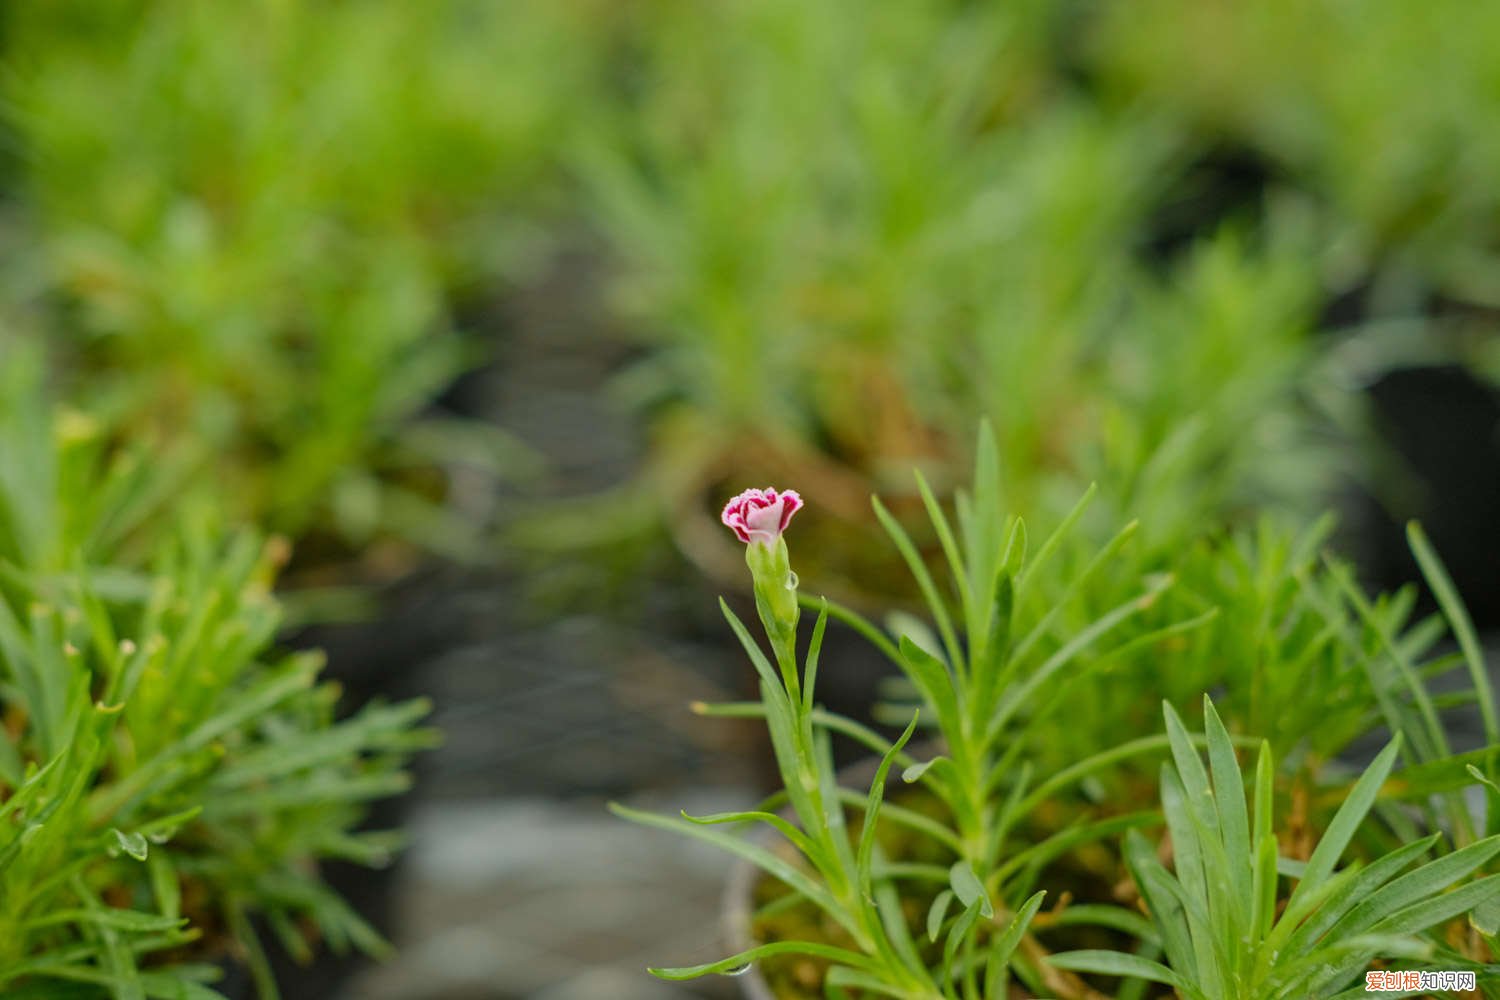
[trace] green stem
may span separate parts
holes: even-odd
[[[818,768],[819,758],[815,741],[811,689],[803,697],[797,672],[795,619],[788,623],[776,619],[758,592],[757,597],[769,640],[787,686],[793,721],[795,778],[806,792],[814,813],[803,822],[816,828],[809,832],[831,864],[823,874],[835,899],[845,910],[859,950],[879,962],[885,978],[900,989],[911,990],[914,1000],[930,995],[939,1000],[942,995],[925,993],[933,987],[923,971],[909,968],[888,938],[876,901],[863,895],[846,840],[840,841],[843,825],[829,822],[829,808],[843,810],[841,801],[827,802]]]

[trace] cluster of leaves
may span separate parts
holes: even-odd
[[[431,473],[458,461],[499,474],[511,452],[475,426],[416,416],[472,359],[473,348],[454,331],[451,301],[478,282],[493,282],[533,247],[532,227],[513,222],[521,196],[534,209],[571,89],[589,77],[571,20],[586,9],[522,16],[513,4],[170,4],[109,0],[7,8],[4,95],[20,212],[6,274],[6,298],[42,330],[97,409],[130,436],[166,431],[218,456],[229,497],[244,515],[280,533],[336,529],[346,543],[361,544],[382,528],[450,552],[459,549],[460,529]]]
[[[434,737],[415,725],[428,710],[424,702],[370,705],[345,720],[335,718],[336,687],[317,682],[322,659],[315,653],[277,654],[271,651],[280,616],[269,587],[284,546],[267,545],[248,533],[226,534],[211,502],[198,503],[163,471],[147,448],[121,452],[87,417],[45,406],[25,354],[6,352],[0,405],[0,958],[0,991],[17,997],[214,997],[215,959],[248,960],[263,998],[277,995],[254,925],[269,926],[293,955],[306,955],[315,939],[337,948],[383,949],[380,936],[318,879],[318,862],[336,858],[383,865],[399,842],[388,832],[355,833],[367,802],[405,789],[404,761]]]
[[[670,3],[635,6],[589,21],[574,43],[606,62],[594,117],[569,134],[570,176],[613,261],[612,304],[624,330],[649,348],[620,385],[644,412],[668,425],[641,496],[688,506],[733,463],[751,480],[817,476],[831,519],[808,574],[833,588],[879,593],[901,584],[894,561],[877,562],[863,496],[903,489],[905,462],[920,461],[946,489],[975,418],[993,418],[1008,467],[1012,503],[1050,520],[1062,516],[1087,482],[1099,481],[1120,522],[1141,509],[1159,512],[1145,528],[1170,548],[1179,526],[1273,500],[1312,513],[1361,451],[1326,448],[1330,416],[1357,435],[1363,417],[1347,366],[1363,379],[1390,365],[1451,354],[1441,332],[1492,333],[1494,215],[1488,176],[1500,145],[1466,133],[1492,111],[1494,15],[1380,2],[1353,18],[1340,4],[1276,2],[1253,10],[1201,10],[1189,0],[1157,0],[1146,18],[1115,6],[1041,2],[996,5],[924,0],[872,11],[855,2]],[[724,549],[683,534],[701,565],[730,568]],[[613,511],[616,535],[636,530],[610,496],[592,511]],[[1415,509],[1397,488],[1371,481],[1383,499]],[[1350,335],[1310,338],[1321,322]],[[1492,361],[1494,337],[1469,337]],[[856,567],[835,582],[829,567]]]
[[[579,173],[618,264],[616,305],[654,349],[630,376],[629,391],[676,419],[679,438],[700,443],[661,457],[678,482],[701,484],[727,447],[748,479],[826,474],[825,507],[856,520],[869,483],[887,490],[908,461],[923,461],[949,484],[959,473],[950,463],[980,416],[992,418],[1007,466],[1011,502],[1055,520],[1093,479],[1122,511],[1157,510],[1152,530],[1162,535],[1254,500],[1309,501],[1337,468],[1313,438],[1306,390],[1322,289],[1305,259],[1319,235],[1293,206],[1256,224],[1212,224],[1183,245],[1155,238],[1194,150],[1180,121],[1082,88],[1056,44],[1068,4],[967,4],[930,0],[871,10],[852,1],[813,5],[776,0],[765,4],[658,4],[635,25],[630,99],[579,153]],[[815,557],[848,566],[870,547],[864,534],[850,550]]]
[[[331,526],[357,544],[384,528],[455,554],[466,551],[462,522],[444,513],[442,471],[459,462],[501,472],[518,461],[502,441],[415,415],[467,359],[449,304],[473,284],[537,264],[539,223],[564,231],[579,204],[612,258],[617,324],[651,346],[622,386],[646,413],[677,423],[650,467],[677,495],[721,474],[726,453],[769,474],[809,465],[828,478],[825,505],[863,523],[862,496],[910,458],[928,463],[946,486],[976,416],[995,420],[1016,506],[1055,520],[1093,479],[1120,512],[1157,510],[1150,528],[1170,547],[1175,526],[1265,499],[1307,502],[1336,470],[1309,416],[1349,401],[1312,373],[1325,345],[1306,337],[1331,299],[1368,283],[1380,317],[1403,316],[1431,294],[1476,307],[1496,300],[1485,271],[1493,212],[1484,178],[1498,147],[1467,135],[1467,122],[1484,119],[1494,20],[1486,11],[1445,18],[1383,2],[1366,18],[1343,17],[1336,4],[1275,3],[1264,11],[1204,11],[1166,0],[1146,19],[1056,1],[1003,5],[924,0],[871,11],[856,3],[438,3],[159,5],[112,0],[7,9],[5,96],[26,258],[7,275],[49,330],[62,330],[96,397],[131,426],[198,427],[236,475],[232,496],[279,531]],[[860,529],[828,538],[826,562],[850,564],[871,546]],[[1245,150],[1266,165],[1267,182],[1215,166]],[[1430,100],[1429,57],[1443,64],[1447,101]],[[1382,359],[1427,340],[1376,337]],[[1360,55],[1330,64],[1315,38]]]
[[[1485,180],[1500,168],[1500,143],[1490,136],[1471,137],[1470,121],[1492,119],[1500,109],[1492,51],[1500,37],[1500,17],[1492,8],[1419,8],[1387,0],[1363,6],[1356,17],[1339,4],[1275,0],[1255,8],[1209,7],[1182,0],[1154,0],[1143,9],[1106,8],[1091,37],[1091,61],[1103,84],[1130,101],[1146,101],[1181,123],[1195,143],[1259,160],[1271,183],[1296,192],[1316,207],[1331,251],[1321,262],[1340,290],[1368,282],[1365,304],[1375,319],[1415,318],[1425,295],[1470,307],[1494,305],[1500,292],[1488,262],[1493,251],[1496,194]]]
[[[1176,576],[1130,552],[1131,525],[1097,549],[1077,535],[1085,501],[1033,550],[1023,521],[1002,516],[994,441],[984,429],[972,495],[957,496],[957,530],[920,474],[917,482],[949,571],[945,594],[909,535],[877,500],[874,507],[927,601],[932,628],[909,615],[894,616],[891,634],[847,608],[823,604],[800,672],[793,638],[772,629],[759,579],[756,592],[774,655],[770,660],[731,612],[730,621],[761,676],[761,701],[704,707],[708,714],[766,719],[785,788],[755,811],[680,821],[622,810],[627,816],[724,846],[787,885],[790,891],[766,904],[762,917],[810,904],[835,928],[833,940],[774,940],[708,966],[653,971],[670,979],[735,970],[755,960],[800,953],[829,963],[828,994],[954,1000],[1002,996],[1013,974],[1036,996],[1099,997],[1098,986],[1076,972],[1117,978],[1120,998],[1140,998],[1149,982],[1169,984],[1187,1000],[1252,1000],[1337,994],[1376,959],[1494,974],[1500,876],[1483,876],[1500,850],[1500,802],[1475,810],[1465,794],[1500,787],[1498,707],[1467,618],[1420,531],[1411,538],[1443,614],[1409,626],[1411,594],[1371,602],[1336,560],[1316,561],[1322,526],[1297,539],[1265,527],[1181,553]],[[898,666],[911,698],[891,713],[912,722],[894,743],[862,723],[821,710],[812,692],[827,618],[850,624]],[[1102,866],[1111,883],[1133,876],[1144,912],[1092,900],[1040,909],[1061,873],[1102,851],[1115,860]],[[828,743],[839,734],[881,755],[869,794],[838,788]],[[1049,956],[1047,945],[1084,928],[1102,928],[1138,941],[1134,954],[1089,950]],[[1445,713],[1475,708],[1488,747],[1455,754]],[[802,857],[797,865],[758,841],[709,828],[750,820],[772,826]],[[1363,776],[1349,784],[1340,756],[1381,730],[1393,738]],[[884,801],[887,775],[895,766],[939,806],[935,812]],[[1236,747],[1259,745],[1251,828]],[[940,752],[918,761],[905,749],[921,718],[933,729]],[[1205,735],[1190,737],[1175,708],[1204,698]],[[914,857],[885,855],[883,829],[929,845]],[[1170,835],[1170,872],[1141,831],[1164,825]],[[1468,674],[1455,694],[1435,696],[1428,682],[1462,667]],[[1167,733],[1138,718],[1166,692]],[[1442,634],[1444,618],[1461,650],[1425,660]],[[1293,802],[1294,822],[1278,829],[1273,816],[1278,795]],[[1159,761],[1163,768],[1159,802],[1141,777]],[[923,943],[909,908],[930,898]],[[1219,690],[1227,723],[1204,695]],[[1208,748],[1207,772],[1194,745]],[[1158,677],[1137,675],[1143,661]]]
[[[1144,838],[1134,831],[1126,838],[1126,857],[1155,929],[1143,936],[1142,946],[1166,956],[1167,966],[1141,955],[1080,951],[1051,956],[1053,966],[1169,984],[1186,1000],[1262,1000],[1314,996],[1367,996],[1364,984],[1344,989],[1379,956],[1429,964],[1451,971],[1493,972],[1452,946],[1422,938],[1425,931],[1471,912],[1475,930],[1485,927],[1493,940],[1500,923],[1500,873],[1466,880],[1500,854],[1500,833],[1449,851],[1441,850],[1442,831],[1414,840],[1368,863],[1335,868],[1369,813],[1396,760],[1400,737],[1384,749],[1353,785],[1305,863],[1284,858],[1274,830],[1274,760],[1268,743],[1262,742],[1255,770],[1252,810],[1246,807],[1244,779],[1230,735],[1205,695],[1204,708],[1209,765],[1206,770],[1179,717],[1169,704],[1165,710],[1173,762],[1162,767],[1161,800],[1171,838],[1175,872],[1168,872]],[[1288,896],[1279,892],[1282,876],[1297,884]],[[1425,857],[1432,859],[1403,875],[1403,870]]]
[[[502,445],[411,418],[465,359],[448,314],[455,290],[539,260],[533,235],[582,205],[611,255],[620,324],[651,347],[623,386],[644,412],[681,418],[651,468],[694,490],[732,453],[770,474],[815,458],[843,515],[863,521],[860,497],[908,458],[942,471],[979,414],[995,420],[1018,508],[1059,518],[1089,480],[1123,510],[1155,509],[1154,533],[1251,501],[1305,498],[1326,488],[1334,466],[1311,432],[1306,394],[1338,399],[1310,374],[1323,346],[1306,338],[1331,300],[1358,288],[1376,319],[1407,318],[1433,297],[1463,306],[1444,325],[1483,329],[1497,294],[1489,276],[1496,143],[1468,134],[1489,113],[1496,20],[1489,11],[1436,12],[1383,1],[1355,19],[1334,4],[1277,2],[1251,12],[1156,0],[1150,17],[1054,1],[1001,5],[922,0],[872,11],[857,3],[434,3],[167,5],[112,0],[7,9],[5,94],[25,245],[42,253],[9,276],[73,345],[103,400],[133,423],[209,429],[243,475],[232,493],[282,531],[332,524],[357,542],[384,526],[460,552],[459,526],[439,516],[432,466],[495,463]],[[1380,359],[1427,350],[1431,337],[1377,337]]]

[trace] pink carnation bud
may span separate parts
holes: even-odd
[[[769,489],[748,489],[732,499],[724,508],[721,519],[737,536],[742,542],[774,545],[788,524],[792,516],[804,504],[797,492],[791,490],[780,492]]]

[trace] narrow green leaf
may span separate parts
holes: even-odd
[[[1476,905],[1469,915],[1469,921],[1474,928],[1482,934],[1491,937],[1500,936],[1500,896]]]
[[[1008,965],[1016,948],[1046,897],[1046,891],[1038,891],[1030,897],[1015,914],[1003,932],[995,938],[990,947],[990,962]]]
[[[998,563],[996,577],[1012,577],[1020,571],[1025,562],[1027,550],[1027,534],[1024,519],[1016,517],[1007,536],[1006,542]]]
[[[962,652],[958,644],[949,613],[918,551],[905,530],[876,497],[872,497],[872,506],[880,522],[896,546],[923,595],[939,631],[945,651],[956,670],[960,669]]]
[[[1018,590],[1022,590],[1038,570],[1048,562],[1050,558],[1080,519],[1098,491],[1097,483],[1091,483],[1069,512],[1049,535],[1035,555],[1017,577],[1016,586]]]
[[[1405,958],[1422,961],[1430,959],[1432,950],[1429,944],[1401,934],[1369,934],[1326,944],[1309,953],[1285,956],[1267,985],[1262,986],[1263,995],[1279,1000],[1303,1000],[1308,997],[1325,997],[1351,981],[1378,956],[1390,960]]]
[[[932,941],[936,941],[947,912],[956,897],[952,889],[945,889],[934,898],[927,915],[926,924],[927,937]]]
[[[927,966],[919,951],[908,923],[903,894],[899,892],[894,881],[890,879],[880,879],[874,889],[877,909],[887,938],[905,968],[919,975],[926,975]]]
[[[45,915],[24,922],[22,926],[33,929],[78,923],[89,924],[137,933],[147,933],[176,930],[186,925],[184,919],[143,912],[101,906],[96,909],[69,908],[51,911]]]
[[[1254,865],[1245,800],[1244,780],[1228,733],[1210,699],[1204,695],[1205,731],[1214,790],[1213,799],[1229,865],[1229,874],[1234,893],[1234,902],[1239,906],[1241,927],[1250,927],[1253,898],[1252,878]]]
[[[821,604],[808,647],[805,664],[803,687],[803,711],[810,714],[814,706],[815,688],[820,655],[828,618],[828,603],[825,598]]]
[[[904,826],[933,839],[957,853],[961,852],[960,840],[953,830],[929,816],[911,809],[905,808],[884,800],[880,808],[880,816],[886,821]],[[840,789],[839,801],[862,810],[867,806],[867,797],[848,789]]]
[[[779,674],[766,657],[745,626],[722,597],[720,603],[722,612],[762,680],[774,690],[784,690],[784,684]]]
[[[1194,814],[1177,771],[1164,763],[1161,778],[1161,803],[1171,836],[1174,854],[1175,882],[1180,888],[1180,897],[1191,938],[1195,964],[1201,981],[1216,982],[1228,960],[1225,936],[1214,933],[1219,925],[1214,919],[1224,901],[1216,899],[1215,883],[1204,860],[1209,846],[1204,842],[1211,834]]]
[[[1373,894],[1359,896],[1359,904],[1328,934],[1339,937],[1352,937],[1376,926],[1384,916],[1439,893],[1500,854],[1500,834],[1455,851],[1406,874]]]
[[[1465,764],[1465,771],[1478,783],[1485,787],[1486,791],[1491,795],[1500,796],[1500,785],[1488,777],[1476,767],[1472,764]]]
[[[1288,901],[1288,908],[1295,906],[1299,899],[1320,886],[1328,877],[1361,823],[1373,804],[1381,786],[1393,767],[1401,742],[1399,734],[1381,751],[1355,784],[1335,815],[1309,859],[1299,883]]]
[[[1071,926],[1099,926],[1119,931],[1145,943],[1160,947],[1160,936],[1155,925],[1135,910],[1118,905],[1081,903],[1071,904],[1049,916],[1048,928]]]
[[[719,961],[696,966],[647,969],[651,974],[664,980],[679,981],[692,979],[709,974],[735,975],[755,961],[776,955],[793,954],[822,958],[854,968],[873,972],[879,969],[872,961],[862,954],[822,943],[805,941],[780,941],[760,945]]]
[[[979,648],[971,651],[971,667],[974,683],[974,696],[969,710],[974,732],[983,732],[988,719],[994,711],[1001,683],[1002,670],[1007,661],[1011,627],[1014,610],[1014,589],[1011,575],[1002,570],[993,585],[993,599],[989,600],[988,619],[983,632],[971,634],[971,642],[975,635],[982,635],[983,641]]]
[[[856,859],[856,870],[861,891],[866,898],[873,902],[871,863],[875,843],[878,819],[888,773],[896,756],[911,738],[917,727],[919,713],[914,713],[911,721],[898,739],[884,755],[878,767],[870,788]]]
[[[913,473],[923,502],[945,555],[953,579],[959,591],[959,595],[969,628],[972,632],[978,624],[975,617],[978,611],[969,583],[968,572],[961,555],[949,521],[932,492],[926,479],[919,470],[914,469]]]
[[[901,776],[903,781],[908,784],[917,782],[935,763],[944,758],[939,756],[928,760],[914,764],[904,769]]]
[[[1440,838],[1441,834],[1432,835],[1392,851],[1360,871],[1337,891],[1329,896],[1305,922],[1287,939],[1283,949],[1291,953],[1302,953],[1329,932],[1336,941],[1367,929],[1375,920],[1364,920],[1361,912],[1378,914],[1390,911],[1396,907],[1365,909],[1372,900],[1372,895],[1404,867],[1427,853]]]
[[[953,961],[960,946],[969,939],[980,917],[982,906],[986,905],[981,898],[965,909],[950,929],[943,950],[943,955],[938,980],[940,986],[946,986],[953,978]]]
[[[181,886],[177,873],[167,850],[158,850],[151,853],[148,863],[153,895],[158,909],[164,917],[175,919],[181,915]]]
[[[1407,527],[1408,542],[1429,585],[1463,652],[1479,702],[1487,743],[1492,746],[1500,743],[1500,720],[1497,716],[1496,702],[1485,661],[1471,621],[1460,597],[1440,559],[1417,521],[1411,521]]]
[[[747,822],[762,822],[776,829],[803,854],[810,857],[816,857],[818,852],[805,833],[783,818],[773,813],[757,811],[743,811],[695,816],[682,811],[680,815],[688,822],[705,826],[742,823]]]
[[[903,635],[900,640],[901,661],[909,677],[935,711],[941,729],[947,733],[959,732],[960,712],[952,676],[943,664],[907,637]]]
[[[1171,704],[1163,701],[1163,710],[1173,759],[1186,804],[1208,834],[1216,835],[1220,833],[1214,795],[1210,786],[1208,774],[1180,718]]]
[[[966,908],[971,907],[978,903],[982,915],[987,918],[993,917],[994,911],[983,884],[977,876],[968,861],[961,859],[952,865],[949,871],[949,879],[950,885],[961,904]]]
[[[1421,725],[1404,719],[1401,713],[1403,706],[1392,697],[1391,684],[1375,668],[1373,661],[1362,654],[1362,644],[1355,645],[1379,699],[1391,730],[1406,737],[1421,761],[1450,755],[1446,731],[1437,715],[1430,693],[1393,634],[1392,626],[1383,619],[1354,579],[1351,569],[1330,559],[1326,561],[1330,576],[1367,626],[1375,633],[1410,695]]]
[[[1433,925],[1466,913],[1474,907],[1500,898],[1500,873],[1474,881],[1454,890],[1433,895],[1389,913],[1370,927],[1372,933],[1415,934]],[[1413,888],[1426,888],[1428,882],[1437,881],[1435,877],[1422,878],[1424,871],[1449,859],[1444,857],[1404,877],[1415,881]],[[1404,895],[1392,893],[1393,902],[1401,902]]]
[[[1162,964],[1135,955],[1101,950],[1079,950],[1052,955],[1047,960],[1053,967],[1064,970],[1127,978],[1138,978],[1171,986],[1184,996],[1198,1000],[1207,1000],[1207,995],[1193,984]]]
[[[1032,648],[1051,632],[1054,623],[1075,596],[1079,594],[1098,571],[1110,562],[1136,532],[1139,526],[1138,521],[1130,521],[1096,552],[1082,570],[1071,575],[1059,594],[1050,597],[1050,607],[1014,645],[1011,658],[1017,662],[1024,661]],[[1016,584],[1017,594],[1021,594],[1021,581],[1019,577]]]
[[[1126,620],[1150,606],[1171,583],[1171,578],[1166,577],[1152,583],[1144,594],[1115,608],[1076,634],[1023,681],[1005,692],[986,732],[986,742],[991,743],[996,739],[1009,719],[1036,691],[1096,640]]]
[[[1255,851],[1251,890],[1252,910],[1249,925],[1250,939],[1253,945],[1259,945],[1271,931],[1275,917],[1275,907],[1278,887],[1277,862],[1279,850],[1273,831],[1273,792],[1274,768],[1269,743],[1262,740],[1257,757],[1254,798],[1254,837]]]
[[[893,985],[877,975],[852,969],[845,966],[834,966],[829,968],[825,978],[825,989],[828,996],[847,997],[844,988],[856,989],[882,996],[905,1000],[910,997],[909,987]]]
[[[1187,914],[1187,904],[1181,885],[1171,876],[1157,859],[1153,848],[1137,830],[1129,830],[1124,837],[1124,852],[1127,865],[1154,922],[1160,931],[1164,949],[1172,965],[1191,978],[1199,979]]]
[[[638,823],[680,833],[706,842],[743,858],[806,897],[853,933],[857,933],[848,923],[843,909],[825,887],[817,883],[804,872],[773,852],[742,839],[681,820],[629,808],[617,803],[610,803],[609,808],[614,814]]]

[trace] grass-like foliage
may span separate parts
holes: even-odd
[[[11,185],[24,200],[25,263],[0,277],[6,303],[20,302],[49,335],[73,376],[87,380],[91,401],[136,441],[155,431],[215,453],[236,511],[282,533],[333,532],[353,546],[382,531],[448,551],[462,551],[462,526],[444,506],[442,472],[455,461],[496,472],[511,456],[498,432],[424,414],[425,407],[475,358],[449,316],[455,294],[504,270],[511,228],[499,223],[522,189],[532,204],[563,120],[556,107],[590,70],[567,67],[587,53],[564,29],[572,13],[524,15],[513,6],[470,3],[159,5],[131,0],[68,2],[5,10],[4,124],[18,153]]]
[[[404,761],[433,738],[414,724],[428,711],[424,702],[369,706],[344,720],[335,717],[336,687],[317,682],[322,659],[316,653],[278,654],[273,647],[280,614],[269,587],[283,549],[245,533],[224,533],[213,510],[156,482],[150,456],[115,454],[101,428],[45,406],[19,355],[11,354],[0,404],[0,990],[10,997],[210,997],[215,959],[248,960],[264,999],[277,995],[253,922],[264,921],[294,955],[307,956],[315,939],[335,948],[384,949],[381,938],[317,878],[318,862],[335,858],[382,865],[400,843],[388,832],[356,832],[367,802],[405,789]],[[171,523],[149,515],[171,501]]]
[[[1057,606],[1032,617],[1029,589],[1084,508],[1082,502],[1054,535],[1029,551],[1024,523],[988,516],[1000,503],[994,444],[986,429],[981,435],[975,494],[959,500],[956,534],[923,481],[921,489],[937,527],[961,605],[955,622],[909,537],[876,500],[877,512],[934,611],[936,636],[909,618],[910,631],[893,639],[852,611],[817,602],[819,614],[802,667],[796,653],[795,616],[778,624],[774,588],[757,573],[757,601],[774,653],[770,659],[726,604],[725,612],[761,677],[760,703],[705,707],[708,714],[764,716],[770,731],[792,820],[767,810],[679,821],[615,807],[625,816],[715,842],[757,865],[823,910],[848,936],[854,948],[834,949],[820,942],[775,942],[711,965],[655,971],[670,979],[731,970],[760,957],[795,951],[831,960],[829,990],[862,989],[893,997],[965,999],[1001,995],[1014,969],[1034,989],[1051,988],[1054,972],[1035,963],[1036,946],[1026,933],[1046,894],[1035,890],[1036,875],[1049,861],[1069,850],[1153,819],[1150,813],[1117,815],[1072,826],[1029,844],[1017,832],[1041,805],[1122,759],[1163,751],[1165,742],[1156,738],[1120,747],[1032,784],[1020,734],[1027,717],[1055,701],[1091,670],[1108,663],[1109,640],[1116,627],[1151,606],[1171,581],[1166,576],[1143,580],[1137,593],[1080,629],[1062,636],[1054,633]],[[860,722],[822,711],[813,699],[817,662],[827,621],[832,615],[852,626],[898,664],[920,702],[902,736],[891,744]],[[834,733],[854,738],[882,756],[867,796],[838,788],[829,745]],[[875,837],[879,822],[894,823],[935,842],[951,856],[949,864],[886,864]],[[909,783],[920,783],[943,804],[951,820],[947,824],[883,800],[887,774],[898,765]],[[799,867],[759,844],[710,827],[750,819],[772,826],[796,848],[804,862]],[[935,887],[926,922],[926,950],[902,915],[903,885]],[[924,717],[941,738],[945,753],[919,762],[903,749]],[[1074,581],[1075,595],[1133,533],[1127,526]],[[845,809],[861,813],[858,836],[846,829]],[[1183,622],[1153,634],[1159,639],[1201,622]]]
[[[1126,108],[1071,84],[1054,44],[1088,18],[1065,4],[969,5],[927,0],[875,8],[845,0],[815,5],[775,0],[748,6],[667,3],[637,17],[628,99],[578,155],[582,185],[616,260],[619,310],[650,351],[629,384],[639,399],[672,407],[677,432],[704,442],[672,458],[720,470],[726,453],[777,470],[805,467],[808,455],[881,485],[893,456],[916,457],[957,479],[956,456],[979,416],[989,416],[1011,471],[1010,500],[1033,514],[1057,519],[1091,480],[1102,482],[1111,501],[1158,511],[1157,532],[1218,515],[1250,498],[1305,498],[1326,486],[1331,463],[1312,443],[1293,393],[1310,361],[1318,291],[1296,220],[1206,228],[1192,244],[1156,259],[1150,228],[1175,198],[1184,138],[1147,109]]]
[[[1249,800],[1234,745],[1211,702],[1205,697],[1207,768],[1174,709],[1164,707],[1173,763],[1162,765],[1161,800],[1169,831],[1173,870],[1169,872],[1145,838],[1134,831],[1126,840],[1126,858],[1155,930],[1142,947],[1165,955],[1166,965],[1140,954],[1080,950],[1051,956],[1051,964],[1064,969],[1143,979],[1170,985],[1186,1000],[1249,1000],[1366,995],[1363,982],[1354,982],[1377,958],[1401,959],[1406,967],[1425,966],[1440,949],[1422,933],[1475,910],[1487,913],[1500,898],[1500,874],[1473,875],[1494,870],[1500,836],[1490,836],[1453,851],[1442,850],[1443,833],[1431,833],[1366,863],[1341,863],[1362,825],[1372,821],[1371,810],[1398,757],[1399,738],[1386,746],[1352,786],[1308,858],[1298,861],[1283,856],[1274,819],[1274,764],[1269,744],[1261,743]],[[1436,967],[1493,973],[1448,951]]]
[[[786,593],[797,587],[783,538],[749,542],[748,558],[770,655],[726,604],[724,612],[760,677],[760,702],[702,706],[704,714],[765,719],[783,788],[758,809],[707,817],[668,818],[615,807],[621,815],[723,846],[787,887],[760,910],[767,920],[797,904],[815,909],[831,933],[826,939],[778,937],[713,964],[652,970],[669,980],[736,971],[757,960],[798,953],[827,964],[827,995],[969,1000],[1003,996],[1013,976],[1034,995],[1099,1000],[1097,985],[1079,973],[1122,978],[1121,1000],[1143,997],[1147,982],[1170,985],[1186,1000],[1251,1000],[1334,995],[1377,960],[1421,961],[1442,969],[1483,971],[1493,959],[1500,876],[1480,877],[1500,854],[1496,808],[1472,810],[1463,797],[1476,783],[1498,795],[1496,749],[1454,756],[1443,713],[1479,704],[1483,726],[1492,726],[1493,696],[1467,618],[1418,529],[1411,536],[1443,615],[1411,623],[1412,595],[1370,600],[1351,580],[1346,566],[1317,556],[1326,525],[1296,537],[1270,528],[1212,539],[1177,556],[1181,582],[1151,553],[1130,552],[1133,524],[1096,548],[1077,532],[1090,495],[1035,546],[1020,518],[1002,516],[997,452],[987,426],[981,430],[972,493],[959,493],[954,520],[917,475],[943,575],[878,499],[875,510],[924,599],[931,623],[895,614],[892,634],[848,608]],[[904,693],[884,708],[906,726],[893,743],[865,723],[822,710],[814,697],[819,657],[830,617],[851,627],[899,667]],[[1072,882],[1052,911],[1040,907],[1065,872],[1119,883],[1128,870],[1150,917],[1097,899],[1072,901]],[[1206,733],[1190,735],[1168,699],[1166,733],[1133,731],[1142,702],[1185,687],[1205,703]],[[861,743],[880,760],[868,789],[840,787],[830,748],[835,735]],[[1346,786],[1339,755],[1382,728],[1393,738],[1361,778]],[[1076,949],[1047,957],[1058,935],[1123,934],[1140,939],[1137,953]],[[1202,692],[1222,688],[1237,732],[1259,723],[1276,739],[1235,736]],[[928,809],[886,800],[887,778],[895,771],[924,794]],[[1427,682],[1464,667],[1471,686],[1438,699]],[[1260,745],[1249,806],[1237,749]],[[785,849],[719,827],[752,823],[771,828]],[[1462,651],[1421,662],[1442,634],[1445,617]],[[1160,861],[1143,831],[1166,826],[1173,870]],[[798,650],[800,607],[819,612],[804,653]],[[1164,760],[1159,803],[1140,780],[1146,768]],[[909,742],[925,724],[939,750],[913,756]],[[1293,802],[1291,825],[1274,825],[1277,797]],[[914,856],[886,854],[890,843],[925,844]]]

